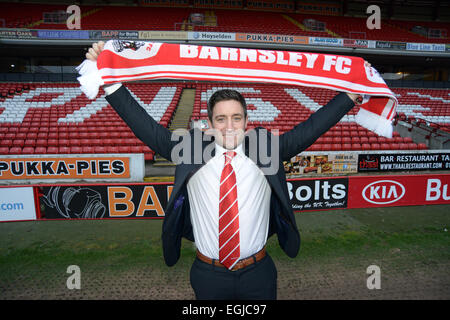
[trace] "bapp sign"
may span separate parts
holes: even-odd
[[[161,218],[165,215],[164,211],[173,188],[171,184],[160,183],[162,184],[144,185],[91,185],[65,186],[46,186],[42,187],[42,196],[40,200],[43,216],[47,219],[91,219],[114,218]]]
[[[450,204],[450,194],[448,188],[450,181],[450,175],[417,175],[391,176],[374,176],[370,177],[366,176],[352,177],[349,180],[349,191],[348,208],[393,206],[421,205],[432,204]]]

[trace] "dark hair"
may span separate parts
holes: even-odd
[[[208,118],[212,121],[213,114],[213,110],[216,104],[222,101],[234,100],[240,103],[244,111],[244,117],[248,116],[247,115],[247,107],[246,102],[244,98],[238,91],[229,89],[223,89],[215,92],[214,93],[210,98],[208,102],[207,108],[208,114]]]

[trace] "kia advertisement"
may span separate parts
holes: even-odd
[[[348,197],[348,208],[378,207],[395,206],[424,205],[431,204],[450,204],[450,193],[448,189],[450,182],[450,175],[442,174],[436,175],[396,175],[374,176],[357,176],[349,178]]]

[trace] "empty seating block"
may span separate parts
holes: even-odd
[[[40,83],[30,84],[0,83],[0,91],[8,90],[8,95],[0,101],[0,154],[49,154],[116,153],[145,152],[148,159],[155,153],[150,149],[143,151],[142,147],[143,143],[136,137],[123,121],[101,96],[103,92],[93,101],[87,99],[81,92],[77,83]],[[157,121],[166,127],[172,118],[179,101],[183,85],[175,83],[131,83],[126,85],[132,94],[149,114]],[[139,149],[131,149],[139,145]]]
[[[0,150],[1,154],[110,153],[144,153],[147,159],[153,159],[154,151],[146,148],[101,96],[104,92],[100,92],[95,104],[82,95],[78,83],[40,83],[36,84],[0,83],[0,90],[11,90],[13,95],[0,99]],[[307,120],[310,115],[335,96],[336,92],[324,89],[268,84],[233,83],[227,82],[155,83],[132,83],[126,84],[130,91],[147,112],[164,126],[170,123],[178,104],[182,89],[188,86],[197,90],[191,120],[207,119],[207,101],[214,91],[223,88],[234,88],[243,94],[248,104],[248,129],[263,126],[276,135],[285,133],[299,123]],[[381,137],[355,123],[354,116],[358,110],[356,106],[344,118],[310,146],[307,150],[322,151],[370,150],[408,150],[427,149],[426,144],[417,144],[407,137],[400,137],[396,131],[391,139]],[[407,89],[393,89],[399,99],[399,109],[406,118],[423,119],[422,125],[436,126],[445,130],[450,122],[449,90]]]
[[[168,8],[149,6],[96,6],[80,5],[83,16],[83,30],[172,30],[219,32],[240,32],[258,34],[298,35],[324,37],[337,37],[353,39],[386,40],[392,41],[413,42],[449,43],[448,32],[448,22],[436,22],[385,20],[381,21],[382,29],[367,30],[367,18],[321,15],[315,15],[314,19],[324,23],[326,28],[320,31],[307,29],[303,23],[305,19],[311,19],[311,15],[291,12],[275,12],[237,9],[245,5],[241,2],[230,7],[238,10],[203,8],[190,8],[185,0],[185,7],[172,7]],[[43,12],[66,11],[67,6],[61,5],[18,3],[0,3],[0,19],[4,20],[5,28],[24,28],[53,29],[65,29],[65,24],[56,24],[42,23]],[[440,38],[433,38],[410,32],[414,26],[445,30]],[[208,21],[205,25],[189,24],[189,17],[191,13],[203,13]],[[11,93],[0,90],[0,98]]]

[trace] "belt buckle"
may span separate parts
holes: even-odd
[[[230,271],[233,271],[234,272],[239,270],[243,268],[240,266],[240,264],[242,260],[241,260],[237,262]]]

